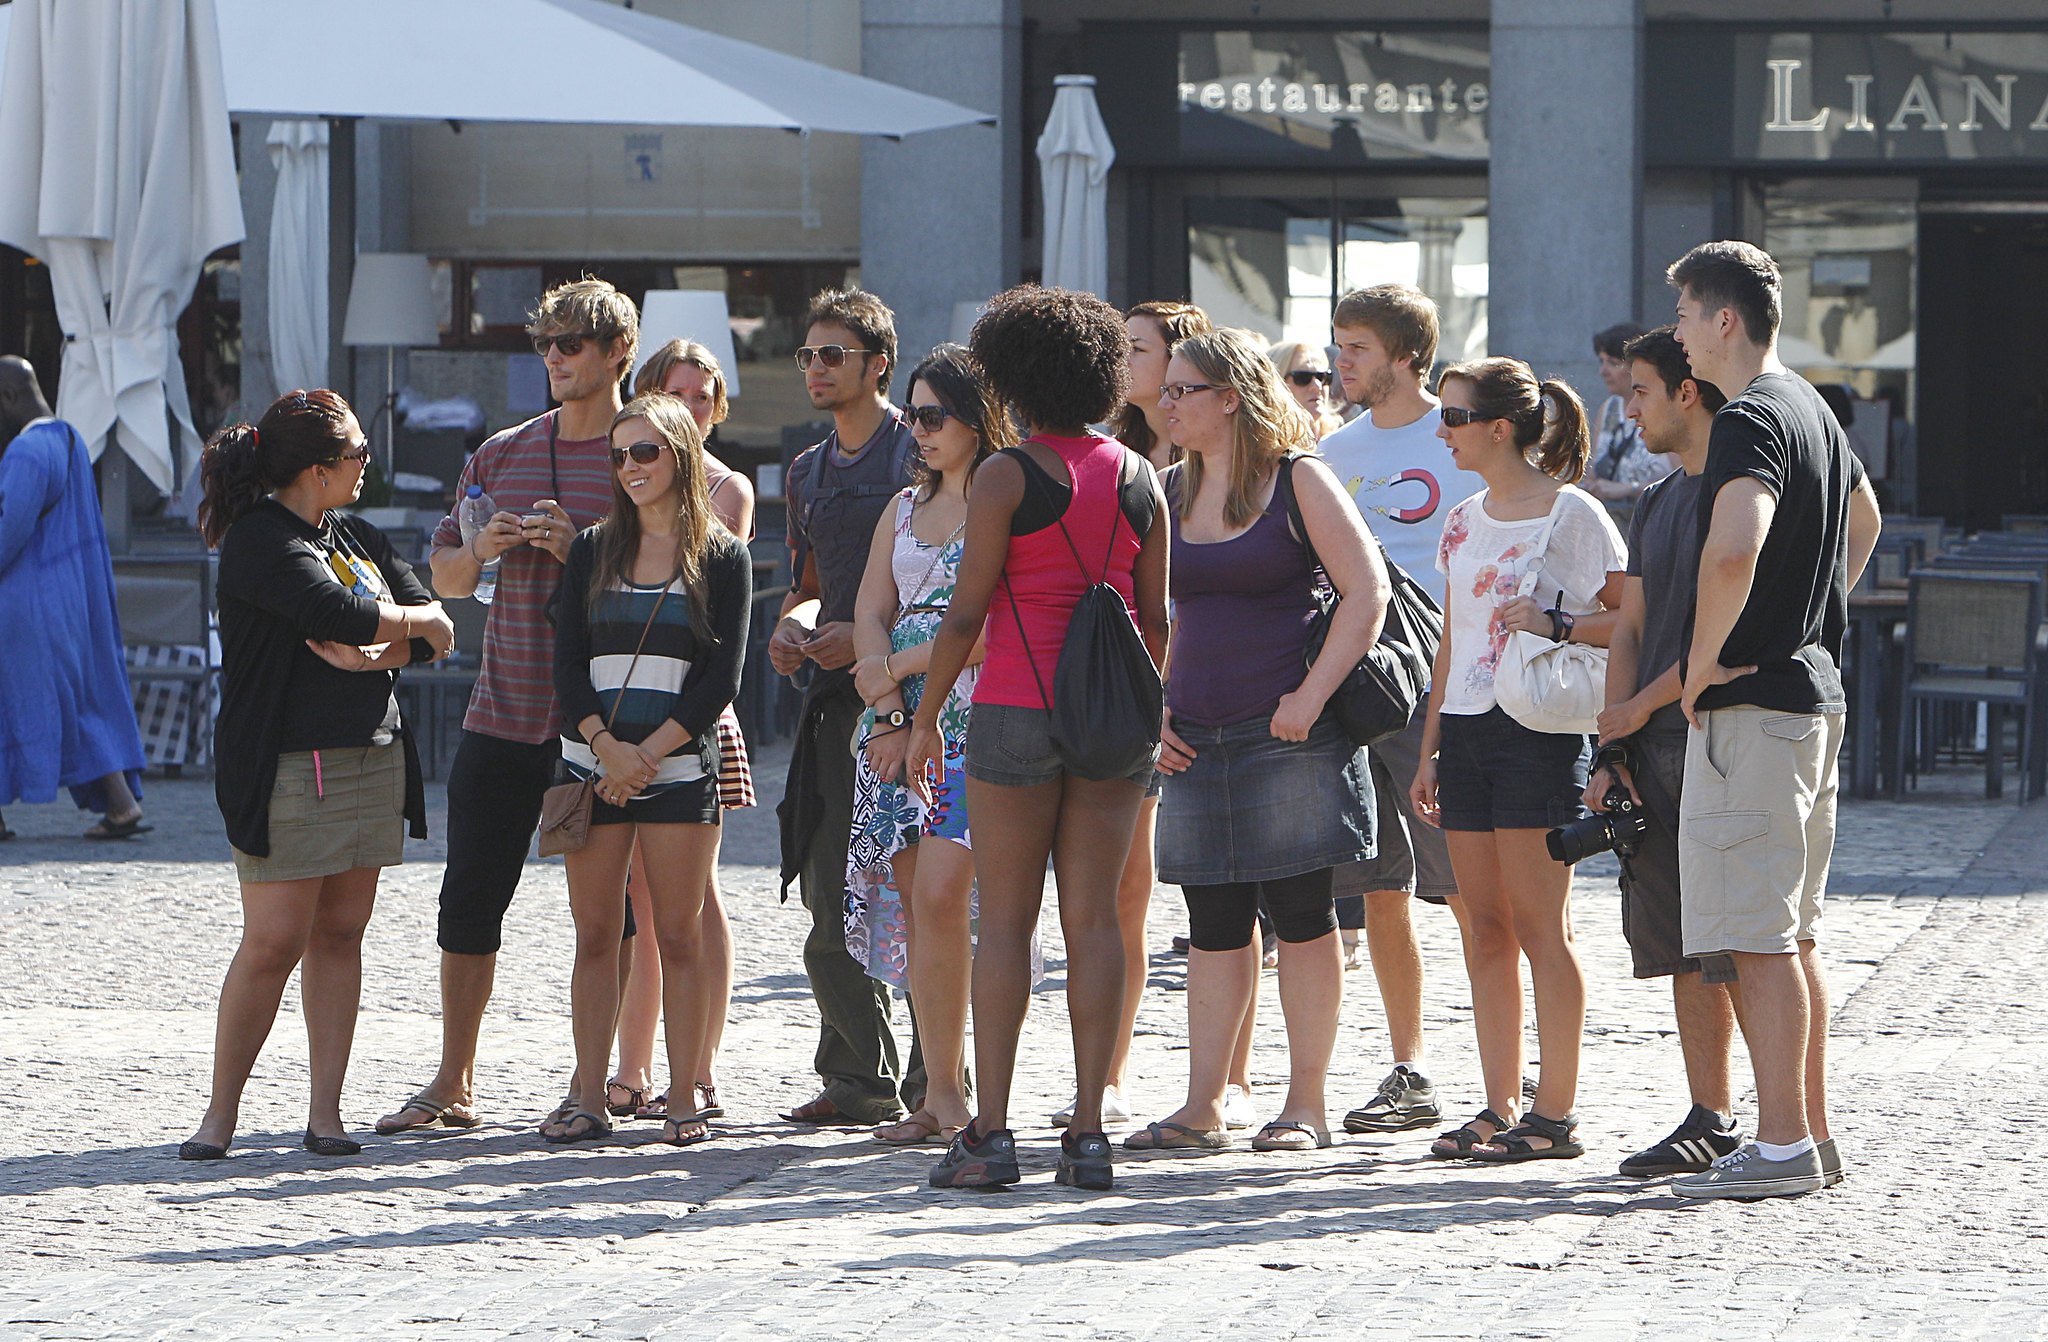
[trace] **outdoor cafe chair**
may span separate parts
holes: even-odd
[[[1915,571],[1910,580],[1906,634],[1905,671],[1897,729],[1904,735],[1918,731],[1921,705],[1983,705],[1986,717],[1986,797],[2000,797],[2003,790],[2003,729],[2007,710],[2018,710],[2022,802],[2042,791],[2042,624],[2044,580],[2039,574],[2007,569],[1972,569],[1931,565]],[[1911,760],[1912,736],[1903,735],[1895,757]]]

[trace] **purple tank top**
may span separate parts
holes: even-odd
[[[1247,530],[1226,542],[1195,543],[1183,539],[1177,509],[1172,514],[1170,590],[1174,605],[1174,633],[1166,700],[1175,720],[1194,726],[1219,727],[1271,716],[1281,697],[1297,688],[1304,677],[1304,650],[1316,607],[1312,572],[1305,549],[1291,534],[1284,504],[1277,495]]]

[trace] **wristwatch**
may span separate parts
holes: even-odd
[[[907,726],[909,719],[908,715],[901,709],[877,712],[876,719],[878,725],[883,725],[893,729],[901,729]]]
[[[1575,616],[1569,612],[1560,609],[1556,612],[1561,628],[1561,636],[1557,641],[1567,643],[1571,641],[1572,632],[1575,626]]]

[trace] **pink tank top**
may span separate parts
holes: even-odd
[[[1127,611],[1134,610],[1133,568],[1141,543],[1122,511],[1118,485],[1127,450],[1116,440],[1091,435],[1077,438],[1040,436],[1032,440],[1055,451],[1066,466],[1073,485],[1072,499],[1059,523],[1009,539],[1003,574],[991,598],[986,627],[986,656],[972,701],[1006,706],[1044,708],[1052,702],[1054,674],[1072,612],[1081,595],[1095,582],[1105,578],[1122,597]],[[1042,489],[1027,476],[1027,492]],[[1030,653],[1019,637],[1020,618]]]

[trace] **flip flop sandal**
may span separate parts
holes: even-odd
[[[1250,1142],[1253,1151],[1273,1152],[1278,1151],[1301,1152],[1329,1148],[1334,1142],[1328,1130],[1318,1130],[1302,1122],[1276,1120],[1266,1124]]]
[[[153,832],[153,826],[144,823],[143,816],[139,813],[127,821],[115,822],[103,819],[81,836],[87,840],[104,841],[122,839]]]
[[[1584,1148],[1575,1138],[1577,1123],[1576,1114],[1567,1114],[1563,1119],[1551,1119],[1529,1112],[1520,1124],[1499,1133],[1489,1142],[1476,1147],[1469,1153],[1471,1158],[1488,1163],[1517,1163],[1534,1160],[1575,1158],[1584,1154]],[[1530,1142],[1532,1137],[1544,1138],[1550,1142],[1550,1146],[1536,1147]]]
[[[1123,1141],[1123,1148],[1133,1151],[1204,1150],[1213,1151],[1228,1149],[1233,1140],[1227,1128],[1207,1131],[1168,1121],[1149,1123],[1143,1130],[1129,1134]]]
[[[1473,1158],[1473,1149],[1495,1139],[1479,1134],[1472,1124],[1483,1122],[1493,1127],[1497,1136],[1513,1125],[1489,1108],[1483,1110],[1465,1124],[1440,1134],[1427,1153],[1432,1159],[1462,1159]],[[1457,1148],[1451,1151],[1438,1150],[1435,1143],[1450,1142]]]
[[[417,1122],[390,1124],[381,1119],[374,1129],[379,1135],[388,1136],[411,1131],[440,1128],[447,1129],[467,1129],[477,1127],[481,1121],[473,1112],[465,1115],[452,1112],[456,1105],[435,1101],[422,1094],[409,1098],[396,1113],[403,1114],[410,1109],[428,1115],[425,1119]]]
[[[695,1083],[694,1088],[698,1102],[698,1114],[705,1119],[723,1118],[726,1112],[719,1100],[716,1084],[710,1083]]]
[[[563,1131],[552,1134],[542,1134],[549,1144],[571,1144],[610,1136],[613,1132],[613,1126],[605,1116],[588,1110],[577,1108],[560,1121]],[[579,1132],[573,1130],[573,1125],[580,1120],[587,1121],[588,1126]]]
[[[678,1116],[672,1115],[664,1120],[661,1141],[672,1146],[683,1147],[707,1141],[714,1135],[707,1123],[703,1131],[689,1136],[681,1136],[679,1132],[671,1136],[671,1129],[679,1129],[684,1126],[704,1122],[702,1115],[690,1115]]]
[[[635,1089],[615,1080],[606,1082],[607,1098],[606,1109],[612,1117],[627,1117],[636,1116],[646,1103],[646,1089]],[[623,1104],[613,1102],[611,1096],[614,1091],[624,1092],[629,1099]]]
[[[921,1110],[898,1122],[877,1127],[871,1134],[873,1140],[891,1146],[906,1146],[932,1144],[949,1145],[961,1127],[942,1125],[931,1115]]]
[[[665,1119],[668,1115],[669,1092],[664,1091],[635,1110],[633,1117],[645,1119]]]

